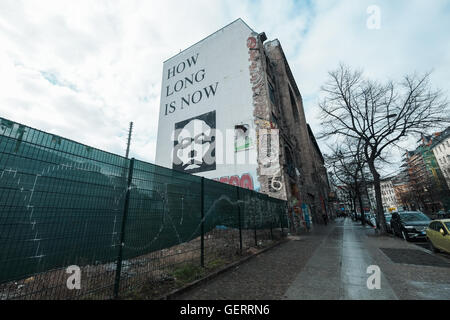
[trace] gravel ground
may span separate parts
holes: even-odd
[[[317,226],[307,234],[301,235],[297,237],[290,237],[291,240],[274,248],[251,259],[247,262],[213,279],[206,283],[180,295],[175,299],[184,300],[257,300],[261,299],[272,300],[277,300],[282,298],[286,290],[297,275],[303,268],[316,249],[326,237],[331,230],[333,223],[328,226]]]

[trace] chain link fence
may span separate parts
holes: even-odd
[[[0,299],[99,299],[145,297],[154,298],[201,275],[204,270],[213,270],[249,253],[249,248],[259,247],[281,238],[287,230],[286,203],[257,192],[183,173],[134,159],[129,159],[103,151],[4,119],[0,117]]]

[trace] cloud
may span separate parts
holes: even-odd
[[[89,1],[3,1],[0,5],[0,41],[2,45],[0,66],[2,71],[0,75],[0,112],[1,116],[115,153],[124,154],[125,150],[128,125],[130,121],[135,121],[131,155],[147,161],[154,161],[162,67],[164,60],[222,26],[227,21],[219,19],[220,11],[209,1],[184,2],[108,1],[95,2]],[[212,13],[205,17],[202,10]]]
[[[33,1],[3,0],[0,4],[0,87],[0,116],[7,118],[115,153],[124,154],[129,121],[135,121],[131,155],[146,161],[154,161],[163,61],[212,33],[240,16],[257,32],[265,31],[269,39],[278,38],[282,44],[303,97],[307,114],[307,119],[315,133],[320,132],[320,121],[315,117],[321,84],[326,80],[327,71],[336,67],[340,61],[365,69],[367,74],[376,78],[396,78],[409,71],[434,69],[433,82],[449,91],[447,76],[450,64],[450,44],[445,30],[450,30],[449,3],[444,1],[373,1],[238,1],[94,1]],[[377,4],[381,10],[381,30],[370,30],[366,28],[367,6]]]
[[[408,73],[417,72],[422,73],[433,69],[432,82],[435,86],[440,87],[449,95],[450,85],[447,74],[450,67],[450,57],[449,44],[445,30],[450,30],[450,8],[448,2],[442,1],[431,2],[415,1],[341,1],[337,2],[317,1],[314,9],[315,17],[297,55],[288,57],[292,69],[304,97],[305,107],[308,115],[313,114],[318,115],[318,104],[320,97],[320,87],[327,79],[327,72],[334,69],[342,62],[350,66],[363,69],[366,76],[381,81],[392,80],[399,81]],[[375,4],[380,8],[381,18],[380,29],[367,29],[367,7]],[[309,117],[314,132],[320,132],[320,122],[318,118]],[[410,137],[401,146],[406,149],[414,149],[416,145]],[[399,163],[401,154],[395,151],[391,158],[395,162]],[[322,150],[327,151],[324,141],[319,141]]]

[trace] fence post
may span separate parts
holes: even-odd
[[[239,233],[240,249],[240,253],[242,256],[242,249],[243,245],[242,240],[242,230],[241,221],[241,217],[240,200],[240,195],[239,188],[240,187],[236,186],[237,190],[237,196],[238,214],[238,219]]]
[[[282,219],[282,212],[280,212],[279,217],[280,217],[280,221],[281,233],[282,239],[284,236],[283,224]]]
[[[124,211],[122,219],[122,222],[120,238],[119,251],[117,261],[115,278],[114,289],[114,298],[117,299],[119,294],[120,282],[122,263],[123,253],[123,249],[125,238],[125,226],[128,214],[129,200],[131,186],[133,173],[134,163],[134,157],[130,161],[129,167],[127,187],[125,198]]]
[[[254,205],[253,215],[254,221],[253,220],[254,224],[254,235],[255,243],[255,247],[257,247],[257,236],[256,221],[256,210],[257,210]]]
[[[271,240],[272,240],[274,239],[273,234],[273,218],[271,215],[271,219],[270,221],[271,223],[270,228]]]
[[[201,177],[201,221],[201,267],[204,267],[204,177]]]

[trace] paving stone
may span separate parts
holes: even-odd
[[[323,300],[352,299],[362,300],[429,299],[450,299],[450,269],[446,263],[450,262],[438,255],[429,253],[424,249],[398,238],[376,235],[373,229],[362,226],[348,219],[339,219],[334,223],[330,223],[326,226],[316,226],[307,234],[301,235],[301,241],[293,239],[248,261],[231,272],[227,272],[181,295],[178,299],[233,299],[237,300],[276,299]],[[367,274],[367,268],[370,264],[380,267],[381,289],[370,290],[367,286],[367,279],[372,274]]]

